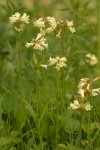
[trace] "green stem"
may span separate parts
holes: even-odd
[[[64,82],[64,72],[62,69],[61,82],[61,101],[60,114],[63,115],[64,109],[64,87],[65,89]],[[62,55],[64,56],[65,54],[65,50],[64,52],[65,46],[65,28],[62,33],[61,42]],[[62,141],[62,131],[60,131],[60,141]]]
[[[22,79],[22,58],[21,45],[21,34],[19,32],[19,44],[18,57],[19,71],[19,88],[21,101],[22,101],[23,93]]]
[[[41,89],[42,93],[43,99],[42,99],[44,103],[45,97],[45,93],[46,95],[45,88],[45,71],[44,73],[45,69],[46,68],[42,68],[42,91]],[[46,63],[45,62],[45,55],[43,50],[42,57],[42,64]],[[44,96],[43,97],[43,95],[44,95]]]
[[[61,103],[61,114],[62,114],[64,106],[64,87],[65,89],[64,82],[64,77],[62,73],[62,96],[61,100],[62,98]]]
[[[80,110],[81,114],[80,127],[79,132],[75,145],[75,147],[80,146],[81,141],[82,137],[82,127],[83,119],[83,115],[82,110]]]
[[[35,91],[35,95],[36,107],[37,117],[38,115],[38,110],[39,112],[38,108],[39,96],[39,83],[38,70],[37,65],[38,61],[37,63],[37,58],[36,51],[34,49],[33,56],[33,60],[35,72],[35,89],[36,87]]]
[[[38,110],[39,112],[38,107],[38,100],[39,102],[38,98],[40,98],[38,96],[39,92],[38,94],[39,83],[38,74],[38,70],[36,70],[36,106],[37,116],[38,114]]]
[[[61,42],[62,53],[64,57],[65,52],[64,50],[65,44],[64,46],[65,42],[65,38],[64,33],[65,35],[65,28],[62,33]]]
[[[18,37],[19,39],[19,43],[18,56],[18,67],[19,81],[19,87],[20,99],[20,103],[21,101],[20,105],[23,105],[23,89],[22,76],[22,55],[21,42],[21,34],[20,32]],[[22,140],[22,149],[24,149],[23,137],[23,133],[21,134]],[[22,131],[22,126],[21,129]]]
[[[62,79],[61,77],[62,83],[62,96],[61,100],[62,98],[61,103],[61,113],[62,115],[64,104],[64,87],[65,89],[64,84],[64,72],[62,70]],[[64,36],[65,32],[65,29],[64,29],[62,34],[61,43],[62,53],[64,57],[65,54],[65,50],[64,52],[65,46],[65,34]]]
[[[91,124],[90,117],[90,112],[88,112],[87,117],[88,122],[88,126],[92,125]],[[87,138],[89,142],[91,139],[89,132],[87,132]]]
[[[46,85],[47,77],[45,73],[45,68],[43,68],[42,71],[42,101],[44,105],[47,104],[46,114],[49,110],[48,105],[47,102],[48,104],[47,98],[47,94]],[[50,126],[48,122],[48,116],[46,115],[47,128],[46,132],[47,136],[47,142],[48,144],[49,134],[49,126]],[[45,60],[46,52],[45,54],[43,50],[42,57],[42,64],[45,64]],[[43,109],[43,111],[44,111],[44,110]]]
[[[39,139],[41,148],[41,150],[43,150],[43,144],[41,132],[41,124],[40,120],[41,108],[41,103],[43,102],[39,101],[43,98],[40,99],[40,95],[39,86],[39,78],[38,71],[39,71],[37,67],[38,66],[38,62],[36,53],[34,50],[33,56],[33,60],[36,60],[34,62],[36,66],[35,67],[35,72],[36,86],[36,110],[38,118],[37,117],[38,123],[38,127],[37,125]]]
[[[56,147],[58,143],[58,124],[59,110],[59,98],[60,86],[60,82],[59,84],[60,78],[60,71],[57,71],[57,75],[56,86],[56,116],[57,114],[56,119]]]

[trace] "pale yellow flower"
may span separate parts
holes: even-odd
[[[48,33],[53,32],[56,27],[57,27],[57,23],[55,18],[53,17],[46,17],[48,18],[43,19],[45,18],[40,18],[37,20],[33,22],[34,26],[40,28],[40,32],[45,34]]]
[[[86,59],[87,63],[89,63],[91,65],[96,65],[98,62],[97,57],[95,55],[88,53],[90,54],[86,54],[87,61]]]
[[[15,24],[14,23],[19,21],[20,19],[21,14],[18,12],[15,13],[15,14],[10,17],[9,18],[11,24]]]
[[[72,109],[79,109],[81,106],[78,101],[79,100],[74,100],[74,102],[70,104],[69,108]]]
[[[88,111],[90,111],[92,107],[88,101],[84,106],[83,108],[87,110]]]
[[[70,104],[69,109],[74,109],[72,110],[81,109],[85,109],[86,111],[90,111],[92,106],[91,106],[89,102],[85,103],[86,104],[81,103],[80,104],[78,100],[74,100],[74,102]]]
[[[21,17],[21,14],[18,12],[15,13],[15,14],[10,17],[9,18],[11,24],[13,24],[17,22],[22,22],[28,24],[29,22],[29,14],[28,16],[25,12]]]
[[[82,78],[82,80],[81,78],[78,86],[79,89],[84,88],[82,89],[86,88],[89,89],[90,83],[90,79],[86,78]]]
[[[32,48],[36,49],[40,51],[42,51],[47,48],[48,48],[48,44],[44,42],[46,42],[46,37],[45,39],[44,34],[40,33],[39,32],[36,38],[37,39],[31,39],[33,40],[29,43],[26,43],[25,47],[29,48],[30,47],[34,47]]]
[[[76,32],[75,28],[73,26],[73,21],[69,21],[67,20],[66,22],[69,29],[72,33]]]
[[[100,94],[100,88],[96,88],[98,89],[92,89],[92,93],[91,91],[92,95],[93,96],[98,96],[96,95]]]
[[[43,64],[39,65],[43,68],[47,69],[47,65]]]
[[[63,57],[61,58],[57,56],[58,57],[52,58],[50,56],[49,61],[49,66],[54,65],[55,65],[55,67],[57,70],[58,71],[61,69],[59,68],[66,67],[67,66],[66,61],[67,63],[67,58]]]
[[[28,16],[25,12],[21,17],[20,19],[22,23],[23,22],[27,24],[29,23],[29,14]]]
[[[45,26],[45,20],[44,22],[43,18],[39,18],[39,19],[33,22],[34,26],[40,28],[46,27]]]
[[[50,25],[51,26],[53,30],[57,27],[57,23],[55,18],[53,17],[47,17],[46,20]]]
[[[71,27],[69,27],[70,32],[74,33],[75,32],[76,32],[75,28]]]
[[[80,79],[80,81],[78,87],[78,92],[81,96],[83,98],[86,96],[91,96],[89,95],[93,96],[97,96],[100,92],[100,88],[95,89],[91,89],[93,88],[91,87],[93,83],[94,82],[98,80],[99,80],[99,78],[93,79],[95,80],[91,80],[88,78],[84,78]]]
[[[66,22],[68,27],[72,27],[73,25],[73,21],[69,21],[67,20]]]

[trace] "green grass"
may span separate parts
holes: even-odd
[[[89,97],[88,100],[92,106],[91,111],[87,111],[82,109],[73,110],[68,108],[71,102],[73,102],[78,90],[78,85],[81,78],[86,78],[93,79],[100,76],[100,49],[100,25],[98,21],[100,17],[98,1],[92,0],[91,1],[87,0],[82,1],[78,0],[64,0],[60,1],[56,0],[51,0],[47,2],[41,0],[41,1],[30,0],[29,3],[18,0],[15,1],[11,0],[0,1],[0,36],[1,34],[0,43],[0,150],[100,150],[100,104],[99,95],[95,97]],[[64,19],[73,20],[76,31],[74,34],[64,29],[60,39],[56,37],[57,30],[54,32],[46,35],[48,45],[48,49],[44,50],[44,52],[40,52],[31,48],[27,49],[25,46],[26,43],[31,41],[31,39],[36,37],[39,32],[39,30],[33,26],[32,22],[41,17],[45,18],[48,16],[52,16],[59,20],[59,19],[66,20]],[[20,35],[20,39],[18,33],[14,30],[14,26],[10,24],[9,19],[15,12],[26,13],[30,16],[30,24],[25,25],[25,30]],[[47,64],[50,57],[55,57],[57,56],[67,58],[67,67],[63,67],[60,71],[56,71],[55,66],[50,66],[46,69],[39,66],[42,64]],[[92,53],[97,57],[98,61],[97,65],[92,66],[87,63],[85,55],[88,53]],[[100,79],[94,83],[92,88],[100,88]]]

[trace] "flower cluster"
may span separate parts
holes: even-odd
[[[68,28],[69,28],[70,32],[74,33],[76,31],[74,27],[73,26],[73,21],[68,21],[67,19],[66,23]]]
[[[78,88],[78,92],[81,96],[83,98],[90,96],[97,96],[100,92],[100,88],[95,89],[91,89],[93,88],[91,87],[93,83],[97,80],[99,80],[99,78],[93,79],[95,80],[91,80],[88,78],[82,78],[79,83]]]
[[[26,43],[25,47],[30,48],[28,47],[33,47],[35,49],[42,51],[46,48],[48,48],[48,44],[44,42],[46,42],[46,33],[49,33],[54,31],[57,27],[59,23],[59,21],[58,23],[54,17],[47,17],[44,19],[45,18],[40,18],[37,20],[33,22],[34,27],[35,27],[39,28],[40,32],[37,36],[36,39],[31,39],[33,40],[29,43]],[[63,62],[60,62],[59,64],[60,59],[59,61],[59,57],[55,59],[59,62],[57,63],[56,61],[56,67],[58,71],[61,67],[66,66],[67,65]],[[68,26],[70,28],[70,32],[72,30],[73,22],[67,22]],[[60,33],[59,31],[59,35],[60,37]],[[50,60],[51,62],[51,59]]]
[[[67,20],[63,21],[61,20],[57,21],[54,17],[46,17],[48,18],[43,19],[45,18],[40,18],[37,20],[33,22],[34,26],[40,28],[40,32],[45,33],[49,33],[53,31],[58,27],[59,29],[58,30],[58,34],[56,36],[60,38],[60,35],[64,27],[69,29],[70,31],[70,32],[74,33],[75,32],[75,28],[73,26],[73,21],[69,21]]]
[[[90,91],[89,92],[91,81],[91,80],[87,78],[84,78],[80,79],[80,81],[78,87],[78,92],[81,96],[81,97],[85,98],[84,97],[88,95]]]
[[[61,38],[61,34],[64,28],[65,29],[70,29],[68,30],[72,33],[76,32],[75,28],[73,26],[73,21],[64,20],[63,22],[63,20],[59,20],[57,24],[58,24],[58,32],[56,36],[59,38]]]
[[[100,78],[96,78],[93,80],[88,79],[90,78],[82,78],[82,80],[81,78],[78,86],[78,90],[79,96],[76,96],[76,100],[74,100],[74,102],[70,104],[69,108],[73,109],[77,109],[82,108],[87,110],[87,111],[91,110],[91,109],[92,105],[91,107],[90,102],[87,101],[87,98],[90,96],[97,96],[100,92],[100,88],[95,89],[91,89],[93,88],[91,87],[94,82],[100,79]]]
[[[47,23],[50,24],[51,27],[48,28],[47,31],[53,31],[57,26],[57,22],[54,17],[47,17]]]
[[[28,24],[29,22],[29,15],[28,15],[25,13],[23,13],[22,17],[21,14],[18,12],[17,12],[9,18],[11,24],[13,24],[17,22],[22,22]]]
[[[54,17],[48,17],[44,20],[43,18],[39,18],[39,19],[33,22],[34,27],[36,27],[40,29],[40,34],[39,32],[36,38],[37,39],[31,39],[33,40],[29,43],[26,43],[25,47],[29,48],[30,47],[34,47],[32,48],[36,49],[40,51],[42,51],[47,48],[48,48],[48,44],[46,42],[45,33],[48,33],[54,30],[56,27],[57,26],[56,21]]]
[[[43,28],[45,27],[45,20],[44,22],[43,18],[39,18],[39,19],[33,22],[34,26],[34,27]]]
[[[49,61],[49,66],[54,65],[55,65],[55,67],[57,70],[58,72],[60,69],[60,68],[68,66],[66,65],[67,59],[68,58],[63,57],[61,58],[57,56],[58,57],[52,58],[50,56]]]
[[[87,61],[86,59],[87,63],[89,63],[90,65],[94,65],[98,63],[97,57],[94,55],[89,53],[87,54],[86,55]]]
[[[40,33],[39,32],[36,38],[37,39],[31,39],[33,40],[29,43],[26,43],[25,47],[29,48],[30,47],[34,47],[32,48],[36,49],[40,51],[42,51],[47,48],[48,48],[48,44],[44,42],[46,42],[46,37],[45,39],[44,34]]]
[[[67,66],[66,61],[67,63],[67,58],[63,57],[59,58],[61,57],[58,56],[54,58],[50,57],[47,65],[45,64],[43,64],[39,65],[43,68],[47,69],[48,66],[50,66],[54,65],[57,71],[59,71],[62,67],[66,67]]]
[[[49,33],[53,31],[57,26],[57,23],[54,17],[47,17],[46,19],[40,18],[37,20],[33,22],[34,27],[36,27],[40,28],[40,32],[45,33]]]
[[[19,32],[23,31],[23,28],[21,27],[21,23],[25,23],[28,24],[29,22],[29,15],[28,15],[25,13],[24,12],[22,16],[19,12],[16,12],[15,14],[10,17],[9,18],[11,24],[19,23],[18,26],[15,26],[15,29]]]
[[[81,105],[78,100],[74,100],[74,102],[70,104],[69,108],[72,109],[77,109],[82,108],[88,111],[90,111],[92,106],[91,106],[89,102],[88,102],[84,104],[81,103]]]

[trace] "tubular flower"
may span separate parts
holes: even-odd
[[[68,21],[67,19],[66,23],[68,28],[69,28],[70,32],[74,33],[75,32],[76,32],[75,28],[73,26],[73,21]]]
[[[39,65],[43,68],[47,69],[47,65],[43,64]]]
[[[21,14],[18,12],[15,13],[15,14],[10,17],[9,18],[11,24],[15,24],[13,23],[18,22]]]
[[[90,91],[91,82],[93,82],[89,79],[87,78],[84,78],[80,79],[80,81],[78,87],[78,92],[82,97],[83,98],[88,95],[90,94],[91,90]]]
[[[81,109],[79,108],[84,109],[87,111],[90,111],[92,106],[91,106],[89,102],[88,102],[84,104],[83,103],[79,103],[79,101],[78,100],[74,100],[74,102],[70,104],[69,109],[74,109],[72,110]]]
[[[73,25],[73,21],[68,21],[66,22],[68,27],[72,27]]]
[[[100,94],[100,88],[96,88],[98,89],[92,89],[91,93],[93,97],[94,96],[98,96],[96,95]]]
[[[96,65],[98,62],[97,57],[95,55],[88,53],[90,54],[86,54],[87,61],[86,59],[87,63],[89,63],[91,65]]]
[[[83,108],[87,110],[88,111],[90,111],[92,106],[91,106],[89,102],[86,103],[86,105],[85,103]]]
[[[55,65],[55,67],[57,70],[58,72],[60,69],[60,68],[68,66],[66,65],[67,59],[68,58],[63,57],[61,58],[57,56],[56,58],[51,58],[50,56],[49,61],[49,66],[54,65]]]
[[[47,29],[49,30],[50,29],[54,30],[57,26],[57,23],[54,17],[47,17],[46,21],[50,24],[51,27]]]
[[[75,28],[71,27],[69,27],[70,32],[74,33],[75,32],[76,32]]]
[[[83,99],[85,97],[85,93],[84,89],[79,89],[78,92],[81,96]]]
[[[56,37],[61,38],[61,34],[62,30],[60,29],[56,36]]]
[[[67,29],[72,33],[76,32],[75,28],[73,26],[73,21],[68,21],[67,19],[65,20],[60,20],[57,22],[58,32],[56,36],[59,38],[61,38],[62,32],[64,31],[65,33],[65,29]]]
[[[75,96],[76,101],[75,99],[74,102],[70,104],[69,108],[72,109],[77,109],[82,108],[86,110],[86,111],[90,111],[92,107],[90,104],[91,103],[87,101],[87,97],[90,96],[98,96],[96,95],[100,94],[100,88],[95,89],[91,89],[93,88],[91,87],[94,82],[100,79],[100,77],[98,77],[96,78],[92,80],[91,80],[88,78],[84,78],[80,79],[80,81],[78,87],[78,91],[79,95],[77,96]]]
[[[29,48],[30,47],[34,47],[32,48],[36,49],[40,51],[42,51],[47,48],[48,48],[48,44],[45,43],[46,39],[43,34],[39,33],[38,34],[36,38],[37,39],[31,39],[33,40],[29,43],[26,43],[25,47]]]
[[[69,108],[72,109],[79,109],[81,106],[78,101],[79,100],[74,100],[74,102],[70,104]]]
[[[57,23],[55,18],[53,17],[46,17],[48,18],[43,19],[45,18],[40,18],[37,20],[33,22],[34,26],[40,28],[40,32],[46,34],[44,33],[49,33],[53,31],[57,26]]]
[[[26,43],[25,47],[29,48],[30,47],[34,45],[34,43],[30,42],[31,43]]]
[[[81,96],[83,98],[91,95],[92,96],[97,96],[100,92],[100,88],[95,89],[91,89],[93,88],[91,87],[94,82],[100,79],[98,78],[97,78],[93,80],[91,80],[87,78],[84,78],[80,79],[80,81],[78,87],[78,92]]]
[[[20,19],[22,23],[23,22],[27,24],[29,23],[29,14],[28,16],[25,12]]]
[[[43,18],[40,18],[34,22],[33,23],[35,27],[41,28],[45,27],[45,20],[44,22]]]
[[[21,33],[22,32],[24,28],[24,24],[28,24],[29,22],[29,15],[28,15],[25,13],[24,12],[22,16],[19,12],[16,12],[15,14],[10,17],[9,18],[11,24],[15,24],[14,28],[16,31]]]
[[[28,24],[29,22],[29,14],[28,16],[25,12],[21,17],[21,14],[18,12],[15,13],[15,14],[10,17],[9,18],[11,24],[13,24],[17,22],[22,22]]]
[[[89,88],[90,84],[90,79],[87,78],[84,78],[80,79],[80,81],[78,87],[79,88]]]

